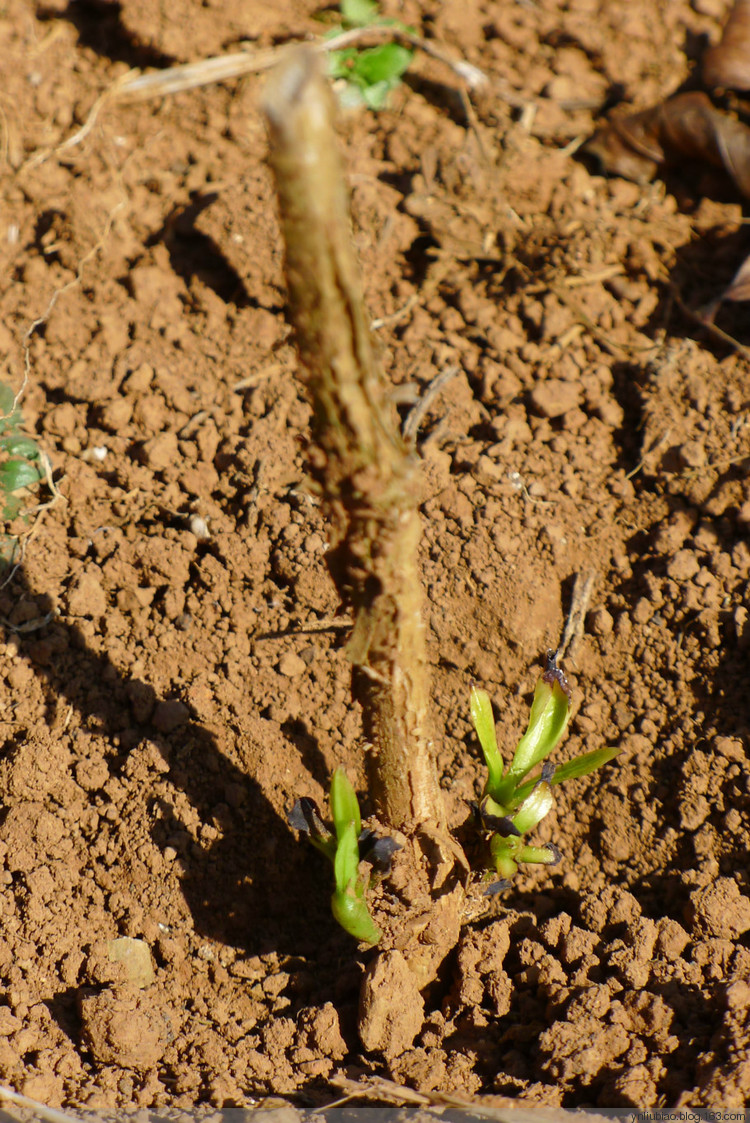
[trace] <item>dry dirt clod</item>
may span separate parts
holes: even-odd
[[[79,999],[79,1011],[82,1023],[82,1038],[98,1063],[106,1065],[118,1065],[138,1071],[145,1071],[157,1065],[171,1037],[169,1021],[151,995],[147,996],[134,989],[120,988],[107,988],[97,993],[83,993]]]
[[[424,1005],[417,978],[401,952],[395,949],[377,955],[366,973],[360,994],[359,1029],[361,1039],[366,1051],[383,1053],[389,1059],[398,1056],[411,1046],[422,1027],[424,1016]]]
[[[691,907],[693,926],[696,932],[721,939],[736,939],[750,928],[750,899],[742,894],[735,879],[723,877],[707,887],[696,891],[691,896]]]
[[[359,1031],[366,1050],[396,1056],[411,1044],[422,1023],[424,1004],[421,993],[436,977],[441,965],[458,942],[465,904],[465,886],[469,877],[469,868],[462,850],[450,835],[439,827],[424,825],[418,833],[405,840],[405,846],[395,854],[387,887],[397,895],[396,913],[379,907],[376,899],[373,909],[375,919],[383,932],[380,948],[365,977],[360,997]]]

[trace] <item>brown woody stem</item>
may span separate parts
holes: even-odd
[[[330,570],[342,600],[354,607],[355,623],[347,651],[353,664],[352,690],[362,706],[365,736],[371,744],[371,787],[380,814],[389,826],[410,830],[425,822],[443,823],[443,810],[430,741],[429,680],[417,555],[420,533],[418,465],[407,452],[387,397],[387,383],[374,353],[351,236],[348,201],[333,123],[332,96],[316,55],[303,48],[291,55],[268,79],[263,101],[270,134],[270,162],[275,175],[285,247],[290,314],[314,412],[314,442],[311,452],[312,471],[322,488],[331,529]]]

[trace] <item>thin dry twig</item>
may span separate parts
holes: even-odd
[[[672,296],[679,309],[687,316],[702,327],[710,335],[715,339],[720,340],[746,359],[750,359],[750,349],[741,343],[728,333],[724,331],[711,321],[706,319],[700,312],[690,308],[683,300],[677,287],[673,282],[669,287]]]
[[[131,76],[117,92],[117,101],[134,101],[157,96],[162,96],[267,70],[281,62],[283,54],[293,51],[299,44],[286,44],[282,46],[256,52],[243,51],[170,68],[154,73]],[[479,88],[489,80],[482,70],[464,60],[456,60],[434,43],[395,25],[378,25],[347,30],[329,39],[310,44],[310,49],[321,55],[357,45],[394,41],[403,43],[419,50],[450,68],[471,88]]]
[[[410,411],[405,420],[402,427],[402,434],[406,442],[413,446],[416,442],[417,433],[427,411],[434,400],[447,384],[459,373],[460,369],[459,365],[453,365],[446,368],[432,379],[422,396]]]
[[[40,1117],[51,1123],[83,1123],[81,1117],[68,1112],[56,1110],[11,1089],[5,1086],[0,1085],[0,1099],[6,1099],[17,1105],[33,1112],[35,1117]]]
[[[658,451],[666,445],[671,435],[671,429],[668,429],[655,441],[646,449],[645,449],[641,458],[634,468],[624,477],[629,480],[635,477],[643,468],[648,458]]]
[[[350,631],[353,624],[352,619],[339,617],[320,620],[307,623],[294,624],[287,628],[270,632],[262,633],[254,637],[256,641],[280,639],[298,635],[319,634],[331,631]]]
[[[263,367],[235,383],[232,387],[233,392],[240,392],[258,385],[267,378],[274,376],[282,372],[287,368],[287,364],[280,362],[274,362]]]
[[[569,612],[560,646],[558,650],[558,656],[562,659],[573,641],[584,634],[584,624],[595,583],[595,574],[593,570],[585,575],[579,572],[575,576]]]
[[[344,1077],[337,1077],[331,1082],[333,1086],[346,1094],[326,1108],[333,1108],[356,1099],[362,1099],[374,1102],[436,1109],[435,1118],[441,1118],[441,1109],[451,1107],[463,1110],[474,1116],[498,1123],[535,1123],[539,1118],[539,1109],[528,1105],[517,1099],[500,1095],[469,1096],[459,1093],[435,1091],[417,1091],[383,1077],[374,1076],[357,1081]],[[547,1123],[575,1123],[575,1113],[561,1109],[549,1108],[544,1112]],[[581,1113],[581,1119],[589,1123],[604,1123],[603,1117]]]
[[[24,376],[22,384],[15,397],[11,413],[17,408],[22,399],[30,377],[31,369],[30,347],[31,339],[38,328],[46,324],[58,300],[66,293],[82,283],[84,269],[87,264],[103,247],[109,235],[117,215],[125,205],[125,200],[121,200],[112,209],[108,215],[102,233],[95,243],[79,261],[75,277],[64,285],[54,290],[44,312],[31,323],[24,334],[22,341],[24,360]]]
[[[51,156],[77,146],[91,133],[102,110],[108,104],[122,103],[128,104],[157,97],[171,96],[177,93],[266,71],[280,63],[284,56],[298,48],[299,44],[285,44],[281,46],[258,51],[240,51],[145,74],[137,70],[131,70],[119,78],[96,99],[83,125],[60,145],[37,152],[24,165],[24,170],[31,170]],[[400,42],[419,50],[451,69],[471,89],[477,89],[487,84],[488,78],[481,69],[465,60],[455,59],[436,44],[397,26],[386,25],[351,29],[329,39],[317,41],[308,48],[321,55],[355,45],[393,41]],[[499,94],[512,105],[516,104],[510,94]]]

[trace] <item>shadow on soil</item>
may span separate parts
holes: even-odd
[[[195,276],[212,290],[227,304],[232,303],[239,309],[247,307],[260,307],[259,303],[251,298],[243,281],[214,240],[196,228],[196,218],[217,199],[217,194],[194,196],[189,205],[176,208],[166,219],[162,227],[146,240],[145,246],[149,247],[163,243],[169,252],[172,268],[189,286]]]
[[[152,836],[157,847],[175,846],[186,870],[181,884],[197,933],[255,954],[272,951],[302,956],[331,943],[343,945],[347,938],[336,926],[329,911],[330,872],[312,849],[298,843],[284,819],[275,811],[255,780],[230,761],[219,749],[214,738],[198,721],[190,720],[168,733],[158,731],[150,719],[160,700],[149,683],[124,677],[105,656],[92,651],[78,626],[53,619],[41,629],[30,631],[5,625],[5,639],[14,633],[21,644],[21,653],[45,682],[49,708],[62,699],[77,710],[85,727],[98,732],[111,746],[108,762],[112,776],[121,771],[131,751],[147,737],[158,749],[169,766],[168,779],[186,794],[201,823],[219,822],[224,834],[214,842],[201,849],[174,814],[153,821]],[[20,568],[9,587],[15,605],[33,606],[38,620],[51,614],[52,606],[47,596],[29,587]],[[153,802],[153,793],[144,789],[143,802]],[[261,751],[272,751],[273,746],[261,746]]]
[[[72,24],[78,33],[80,46],[88,47],[101,56],[116,61],[125,62],[130,68],[165,67],[174,64],[175,60],[157,50],[137,41],[122,24],[119,3],[99,3],[83,0],[70,0],[66,9],[62,12],[53,7],[48,7],[43,4],[36,10],[36,17],[42,21],[65,20]]]

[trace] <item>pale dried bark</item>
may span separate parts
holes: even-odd
[[[263,100],[270,133],[270,161],[276,178],[285,248],[290,313],[315,417],[311,467],[322,489],[331,531],[330,570],[342,599],[354,608],[355,622],[348,650],[353,666],[353,691],[362,706],[365,735],[370,743],[371,786],[380,817],[388,826],[411,831],[424,822],[443,823],[443,811],[431,746],[428,673],[417,552],[420,535],[418,466],[405,447],[386,397],[386,381],[373,350],[358,268],[352,246],[348,202],[332,119],[332,96],[315,54],[301,47],[268,80]]]
[[[436,978],[440,965],[458,942],[469,870],[463,852],[447,832],[431,744],[429,680],[417,553],[420,535],[418,463],[408,452],[387,399],[387,385],[373,349],[351,237],[348,201],[333,128],[331,94],[314,55],[303,48],[270,77],[263,100],[270,133],[270,161],[276,177],[285,247],[290,309],[306,383],[314,408],[314,442],[309,454],[313,472],[320,484],[331,529],[330,569],[341,597],[355,609],[355,623],[348,649],[353,665],[353,693],[361,701],[365,734],[370,743],[371,787],[382,823],[402,831],[403,848],[396,853],[389,883],[404,904],[397,916],[388,902],[370,901],[382,934],[379,953],[370,963],[361,992],[359,1027],[364,1048],[392,1056],[409,1046],[419,1029],[418,1018],[407,1024],[393,1013],[403,1009],[405,979],[416,994]]]

